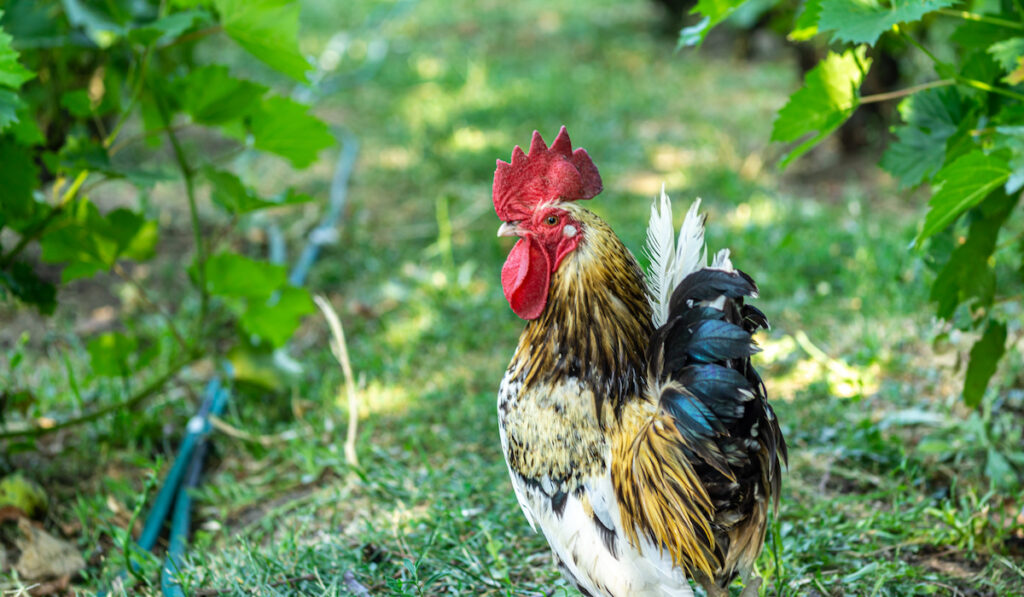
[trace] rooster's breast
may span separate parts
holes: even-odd
[[[692,597],[692,592],[681,571],[674,568],[652,544],[636,549],[623,535],[618,502],[610,477],[611,448],[608,433],[598,422],[593,392],[578,380],[570,379],[554,384],[534,384],[526,387],[515,375],[513,367],[503,380],[498,398],[499,425],[503,449],[517,499],[532,527],[544,534],[564,574],[585,595],[616,597],[655,595],[661,596]]]

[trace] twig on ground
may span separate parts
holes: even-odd
[[[358,403],[355,384],[342,325],[335,311],[328,300],[320,295],[315,295],[314,300],[326,318],[334,341],[331,345],[332,352],[338,361],[343,371],[347,390],[349,417],[346,441],[344,448],[346,460],[351,466],[358,467],[359,465],[355,446],[358,428]]]
[[[300,435],[294,430],[289,430],[273,435],[256,435],[233,426],[229,424],[219,417],[212,414],[209,418],[211,425],[219,431],[233,438],[260,444],[266,448],[278,443],[296,440]]]

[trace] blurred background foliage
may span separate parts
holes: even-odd
[[[724,22],[708,32],[690,8],[641,0],[595,2],[333,1],[328,0],[0,1],[0,470],[23,493],[47,498],[4,502],[19,509],[0,518],[3,588],[41,593],[114,591],[157,594],[160,563],[130,547],[201,401],[201,386],[227,364],[234,371],[226,410],[216,420],[203,485],[192,492],[196,505],[190,550],[173,576],[187,594],[573,594],[556,573],[544,541],[530,533],[510,491],[495,428],[494,395],[522,323],[506,308],[497,280],[508,245],[495,237],[490,182],[495,158],[505,159],[535,129],[551,137],[563,123],[576,144],[587,148],[603,174],[606,191],[589,205],[608,221],[639,257],[650,203],[662,185],[682,206],[700,195],[709,213],[708,245],[732,248],[735,262],[762,284],[760,306],[773,321],[759,362],[794,455],[760,568],[766,595],[1024,594],[1024,368],[1021,367],[1019,207],[983,260],[1009,299],[980,306],[971,294],[941,303],[938,320],[930,300],[950,258],[987,220],[971,214],[931,239],[923,251],[908,248],[921,231],[928,191],[903,188],[915,180],[876,168],[893,126],[913,114],[899,99],[844,105],[842,127],[780,172],[788,148],[771,142],[777,114],[827,54],[831,36],[804,20],[794,38],[793,23],[808,11],[806,4],[702,2]],[[900,35],[885,33],[864,57],[872,62],[851,98],[887,94],[930,79],[936,67]],[[18,565],[29,521],[66,542],[83,561],[74,571],[32,578]],[[987,314],[998,308],[1006,354],[969,407],[960,398],[971,349],[985,334]],[[309,290],[326,295],[345,325],[358,407],[353,411]],[[958,61],[954,37],[965,19],[937,14],[905,29],[944,61]],[[323,251],[304,284],[290,283],[287,267],[313,238]],[[320,227],[330,197],[339,186],[348,190],[339,227]],[[350,414],[357,418],[359,467],[344,458],[344,431]],[[984,100],[967,130],[984,128],[1003,103]],[[707,36],[700,50],[677,49],[680,30]],[[344,152],[359,150],[348,180]],[[130,556],[135,573],[116,580]]]

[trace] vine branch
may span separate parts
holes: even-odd
[[[189,209],[196,254],[196,273],[200,296],[200,309],[196,324],[199,332],[202,330],[208,309],[209,296],[206,281],[206,254],[202,236],[194,185],[194,177],[195,173],[189,164],[182,145],[171,122],[172,118],[164,99],[159,93],[153,93],[155,101],[161,119],[172,147],[176,163],[183,176]]]
[[[959,10],[944,8],[937,11],[940,14],[970,21],[981,22],[1018,30],[1024,30],[1024,24],[1000,18]]]
[[[957,82],[953,79],[943,79],[909,87],[904,89],[894,91],[864,96],[859,99],[860,104],[874,103],[896,99],[911,95],[919,91],[939,87],[952,85]]]
[[[92,412],[58,422],[48,420],[44,422],[37,421],[22,429],[6,429],[0,430],[0,440],[6,440],[27,437],[36,437],[52,433],[62,429],[74,426],[98,419],[110,413],[123,409],[131,409],[158,392],[164,385],[184,368],[196,360],[197,356],[189,354],[183,359],[172,365],[169,370],[136,393],[121,401],[100,408]]]

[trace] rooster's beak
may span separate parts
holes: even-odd
[[[506,236],[521,236],[523,232],[522,230],[518,228],[519,221],[513,221],[509,222],[503,222],[497,232],[497,237]]]

